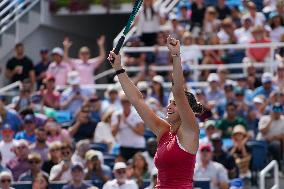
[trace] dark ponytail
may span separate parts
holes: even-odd
[[[188,102],[194,113],[199,114],[203,113],[204,109],[203,105],[199,102],[198,103],[195,97],[192,93],[185,91],[185,94],[187,98]]]

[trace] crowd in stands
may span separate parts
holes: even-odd
[[[41,59],[36,65],[25,52],[24,45],[20,43],[15,46],[15,55],[7,62],[5,75],[9,82],[22,81],[18,91],[14,91],[17,95],[10,99],[4,95],[0,95],[0,119],[1,123],[0,134],[0,187],[4,189],[9,188],[12,182],[21,181],[32,181],[33,186],[43,189],[48,188],[49,182],[65,181],[64,189],[78,188],[83,189],[89,188],[94,184],[105,189],[125,188],[129,189],[144,188],[146,180],[150,181],[149,189],[154,189],[158,172],[154,165],[154,158],[158,142],[134,109],[117,83],[111,84],[103,94],[86,86],[94,83],[93,79],[94,71],[102,65],[106,58],[105,37],[101,36],[97,41],[99,52],[98,57],[92,57],[89,47],[81,47],[76,58],[71,58],[68,54],[73,42],[68,38],[63,39],[63,48],[57,46],[51,50],[44,48],[39,51]],[[280,171],[284,171],[282,166],[284,147],[284,65],[282,61],[282,50],[277,51],[278,63],[275,73],[254,67],[255,65],[269,63],[270,48],[249,48],[245,50],[199,50],[197,45],[238,44],[281,42],[284,38],[284,1],[266,1],[266,11],[270,7],[269,12],[260,12],[252,1],[243,1],[242,9],[226,6],[224,0],[220,0],[214,5],[208,6],[207,2],[200,0],[190,1],[190,4],[180,4],[176,13],[168,15],[159,12],[153,5],[153,0],[145,0],[142,10],[136,21],[138,36],[131,38],[126,44],[131,47],[148,46],[165,46],[168,33],[181,41],[183,45],[190,47],[181,51],[186,87],[194,93],[198,101],[204,105],[205,111],[196,117],[201,129],[200,146],[196,162],[194,179],[210,178],[211,189],[229,189],[230,180],[236,178],[252,178],[251,165],[253,157],[253,150],[249,144],[250,141],[265,141],[268,147],[267,161],[274,159],[278,162]],[[139,66],[147,68],[137,74],[132,74],[133,81],[142,93],[146,102],[157,115],[165,119],[169,92],[163,82],[171,80],[169,72],[165,71],[154,72],[150,65],[171,65],[169,53],[156,48],[154,53],[126,53],[125,66]],[[216,70],[205,70],[199,73],[199,81],[207,81],[208,87],[203,88],[190,88],[191,74],[190,66],[194,64],[216,64]],[[244,61],[245,74],[241,73],[237,80],[229,77],[230,72],[219,64],[237,63],[230,58],[235,54],[242,55],[237,58]]]

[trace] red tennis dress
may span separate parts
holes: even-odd
[[[158,170],[157,185],[155,188],[160,189],[193,189],[193,177],[195,165],[196,155],[189,153],[185,151],[179,146],[178,139],[176,133],[165,132],[159,141],[157,151],[155,155],[154,160],[156,166]]]

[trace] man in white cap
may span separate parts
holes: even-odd
[[[47,71],[47,75],[49,75],[54,76],[55,80],[55,84],[58,86],[63,86],[67,84],[67,78],[68,74],[71,70],[71,68],[67,62],[63,61],[63,57],[64,53],[62,49],[58,47],[57,47],[52,50],[53,61],[49,66]]]
[[[224,94],[221,89],[220,91],[219,82],[219,78],[218,74],[214,73],[210,73],[207,79],[208,84],[209,82],[209,86],[208,90],[205,91],[205,95],[207,99],[210,104],[210,105],[214,105],[221,101],[221,100],[225,98]]]
[[[126,170],[126,164],[123,162],[118,162],[114,164],[113,172],[115,177],[116,178],[112,180],[107,182],[108,183],[104,184],[103,189],[138,189],[138,186],[134,180],[129,180],[127,179]]]
[[[268,99],[271,93],[272,92],[276,90],[276,86],[273,83],[273,77],[272,73],[266,72],[264,73],[263,73],[261,78],[262,86],[259,87],[255,89],[254,94],[253,92],[253,97],[255,97],[261,95],[265,96],[266,99]]]
[[[83,105],[84,101],[88,101],[87,100],[90,96],[91,98],[92,92],[88,89],[80,87],[80,77],[78,72],[74,71],[73,71],[69,73],[68,72],[68,77],[67,81],[70,86],[65,90],[63,92],[61,96],[60,103],[61,109],[65,110],[71,113],[72,117],[76,113],[79,108]]]

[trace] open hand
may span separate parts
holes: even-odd
[[[111,64],[114,69],[117,70],[121,69],[122,68],[121,63],[121,55],[117,55],[112,51],[110,51],[110,55],[109,53],[108,60],[113,64]]]
[[[103,46],[105,43],[105,36],[103,35],[101,36],[97,39],[97,42],[98,46]]]
[[[175,38],[170,37],[172,36],[168,36],[167,41],[167,46],[169,50],[172,55],[179,55],[180,53],[180,41],[175,39]]]
[[[63,43],[64,48],[70,48],[72,45],[72,41],[69,41],[71,40],[67,37],[65,37]]]

